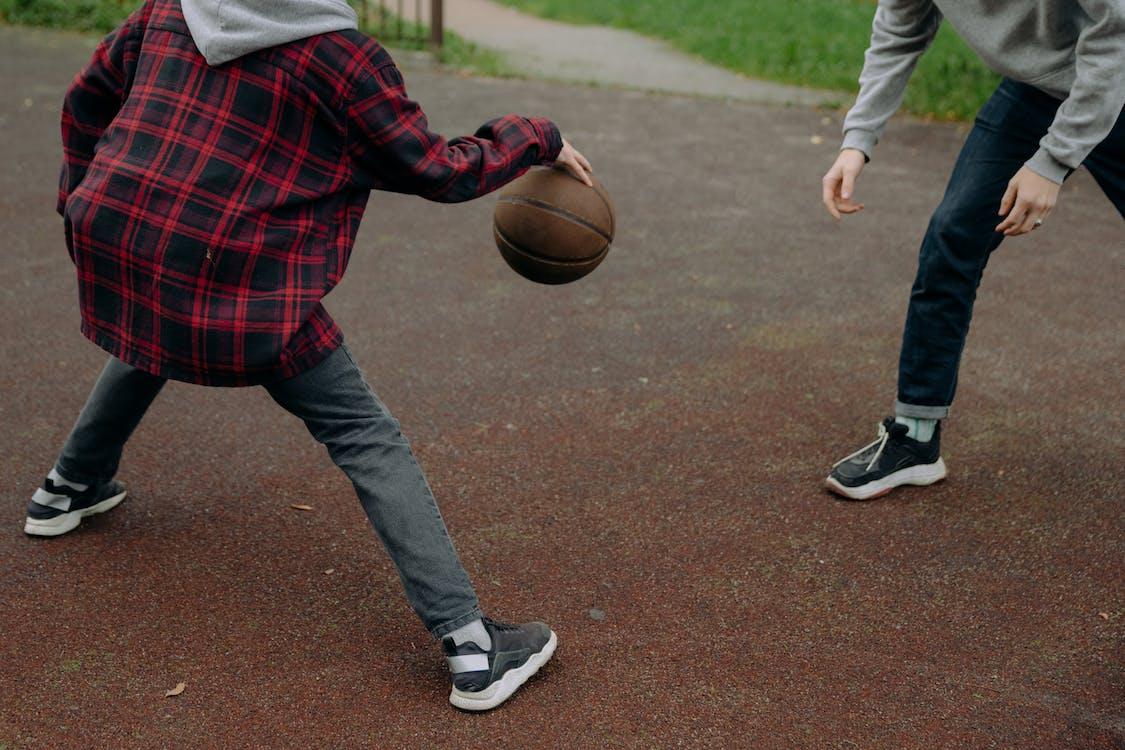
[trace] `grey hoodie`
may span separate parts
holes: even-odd
[[[843,148],[857,148],[869,157],[889,118],[900,106],[908,80],[919,57],[930,45],[944,16],[990,68],[1007,77],[1030,84],[1063,101],[1050,128],[1026,166],[1048,179],[1061,183],[1067,172],[1078,167],[1090,152],[1105,138],[1125,107],[1125,0],[879,0],[856,103],[845,118]]]
[[[181,0],[183,14],[194,41],[209,65],[217,66],[254,52],[318,34],[357,28],[357,15],[346,0]]]

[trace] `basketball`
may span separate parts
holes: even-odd
[[[501,190],[494,214],[494,237],[501,254],[510,267],[522,276],[537,283],[557,285],[572,282],[590,273],[608,254],[615,233],[615,213],[608,192],[592,174],[593,189],[559,168],[540,167],[533,169]]]

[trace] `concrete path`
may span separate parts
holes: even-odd
[[[487,0],[446,0],[446,22],[449,28],[468,40],[501,53],[515,69],[537,78],[734,99],[763,103],[836,106],[850,98],[847,94],[788,86],[748,78],[708,63],[679,51],[666,43],[626,31],[594,26],[580,26],[535,17]]]
[[[859,188],[868,210],[837,226],[819,208],[819,177],[834,155],[838,118],[809,110],[407,70],[408,84],[438,130],[456,136],[510,110],[552,116],[592,160],[618,206],[618,240],[602,267],[581,282],[552,289],[529,284],[504,266],[491,240],[492,198],[450,207],[395,194],[374,194],[345,280],[326,301],[376,390],[410,436],[486,609],[499,618],[544,618],[560,635],[558,655],[509,705],[482,717],[453,711],[441,656],[406,604],[396,575],[343,476],[296,420],[281,412],[261,389],[208,389],[170,383],[130,442],[119,474],[132,491],[124,505],[60,539],[27,539],[21,531],[25,502],[52,462],[106,356],[79,334],[75,279],[54,208],[59,158],[58,99],[89,51],[84,39],[0,28],[0,720],[0,749],[248,748],[769,750],[950,749],[1120,750],[1125,744],[1125,521],[1123,517],[1125,298],[1121,293],[1122,220],[1084,171],[1068,182],[1048,228],[1000,248],[986,273],[943,451],[952,473],[944,484],[865,504],[838,503],[820,487],[831,462],[871,439],[893,396],[899,337],[918,244],[963,137],[955,126],[895,121]]]

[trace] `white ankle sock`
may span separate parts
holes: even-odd
[[[58,472],[56,468],[52,468],[47,476],[55,485],[64,485],[72,488],[80,492],[85,491],[89,485],[77,483],[62,477]]]
[[[932,438],[939,420],[931,419],[897,416],[894,420],[898,423],[907,426],[908,430],[907,436],[920,442],[929,442]]]
[[[489,651],[492,645],[491,638],[481,619],[477,619],[449,633],[445,636],[453,639],[454,643],[458,646],[471,641],[484,650]]]

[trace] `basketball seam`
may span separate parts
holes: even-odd
[[[562,218],[567,219],[596,233],[608,243],[612,243],[612,237],[595,225],[584,218],[565,209],[535,198],[516,196],[505,196],[500,199],[501,203],[529,206],[550,212]]]
[[[615,212],[608,199],[603,193],[605,189],[603,185],[600,190],[595,187],[595,192],[601,200],[607,211],[610,218],[611,226],[611,234],[615,235],[616,231],[616,217]]]
[[[498,227],[494,226],[494,230],[499,237],[507,244],[514,249],[531,258],[544,263],[556,265],[562,267],[583,265],[604,257],[608,252],[609,248],[608,244],[600,253],[585,259],[561,260],[547,257],[534,252],[530,251],[521,245],[513,241]]]

